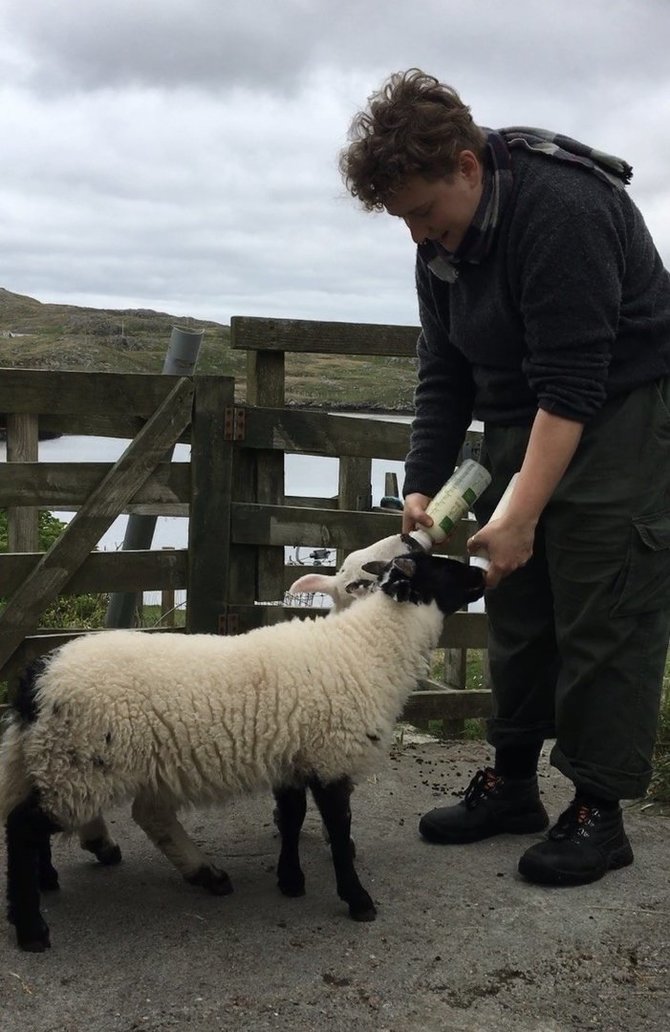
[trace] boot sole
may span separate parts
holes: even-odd
[[[511,820],[503,825],[491,827],[487,829],[473,829],[470,833],[462,831],[442,832],[421,820],[419,826],[419,831],[423,838],[430,842],[437,844],[469,844],[500,835],[508,834],[517,835],[538,833],[546,829],[549,823],[549,817],[545,814],[522,819]]]
[[[566,871],[545,866],[532,857],[521,856],[518,866],[518,871],[528,880],[536,884],[562,886],[575,886],[588,884],[601,879],[610,870],[619,869],[632,864],[635,856],[629,843],[610,853],[602,868],[581,874],[574,871]]]

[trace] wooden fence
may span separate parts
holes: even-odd
[[[416,349],[417,328],[411,327],[238,317],[231,320],[232,348],[247,351],[247,402],[238,409],[238,441],[245,446],[237,452],[237,481],[233,511],[229,600],[225,617],[239,630],[283,618],[286,611],[254,605],[255,601],[277,600],[295,577],[295,568],[285,568],[283,546],[294,544],[338,549],[338,562],[345,553],[400,530],[400,513],[371,510],[371,459],[404,460],[409,445],[409,425],[372,419],[356,419],[323,411],[291,409],[285,406],[285,354],[307,353],[399,357],[413,357]],[[423,681],[408,703],[404,716],[416,724],[440,719],[446,731],[459,731],[464,718],[486,716],[490,710],[490,692],[486,689],[462,691]],[[336,499],[285,497],[282,460],[286,451],[339,458],[339,481]],[[463,612],[446,619],[440,647],[452,650],[486,649],[487,636],[485,614]],[[464,555],[466,538],[474,532],[475,524],[464,519],[449,542],[449,554]],[[476,458],[481,442],[481,434],[468,434],[468,448]],[[255,582],[247,573],[255,562]]]
[[[280,603],[297,570],[285,564],[285,546],[337,549],[339,556],[399,530],[400,514],[371,509],[371,459],[403,460],[407,450],[409,426],[285,406],[285,356],[287,352],[412,356],[418,332],[413,328],[245,318],[234,318],[231,325],[233,347],[247,351],[247,395],[235,401],[234,382],[230,377],[89,373],[4,369],[0,378],[0,411],[7,414],[8,462],[0,465],[0,507],[10,510],[10,553],[0,555],[0,583],[7,602],[0,618],[0,679],[12,678],[26,662],[77,632],[39,633],[40,614],[58,595],[118,591],[187,589],[186,632],[236,633],[293,616],[314,617],[315,610],[288,608]],[[188,549],[95,553],[95,544],[120,513],[189,516]],[[131,442],[116,463],[37,463],[38,426],[41,431],[127,438]],[[436,719],[452,722],[489,713],[489,691],[451,691],[426,683],[411,697],[404,716],[414,722]],[[337,498],[288,498],[284,491],[284,453],[339,457],[339,488]],[[464,650],[486,648],[486,620],[482,613],[458,613],[446,620],[441,647]],[[40,555],[30,529],[38,509],[76,510],[76,515],[49,552]],[[165,455],[177,441],[191,442],[189,463],[165,462]],[[472,527],[465,520],[449,543],[451,554],[463,554]]]

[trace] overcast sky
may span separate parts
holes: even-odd
[[[413,246],[402,223],[387,216],[365,214],[343,190],[336,164],[351,118],[392,71],[418,66],[456,87],[481,125],[528,124],[554,129],[625,157],[635,167],[631,193],[644,213],[666,265],[670,264],[670,4],[666,0],[147,0],[2,0],[0,7],[0,286],[43,301],[120,308],[149,308],[227,323],[234,314],[412,324],[417,321],[413,284]]]

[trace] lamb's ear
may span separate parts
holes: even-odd
[[[392,560],[392,565],[393,569],[397,570],[402,574],[409,579],[413,576],[416,570],[416,563],[410,557],[400,557]]]
[[[299,594],[305,592],[320,592],[328,594],[332,597],[334,593],[333,584],[333,579],[331,576],[314,573],[309,573],[301,577],[294,582],[288,590],[290,594]]]
[[[404,533],[400,535],[402,543],[407,546],[409,552],[422,553],[425,551],[415,538],[408,534]]]
[[[470,601],[474,601],[483,596],[486,587],[484,571],[480,568],[475,566],[467,566],[468,574],[468,582],[466,588],[467,596]]]
[[[387,568],[389,564],[386,562],[379,560],[371,560],[361,566],[361,569],[366,572],[370,573],[377,577],[379,577]]]

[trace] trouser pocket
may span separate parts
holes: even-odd
[[[627,552],[619,579],[615,589],[616,600],[611,609],[611,616],[628,616],[655,611],[670,607],[670,510],[633,519],[631,527]]]

